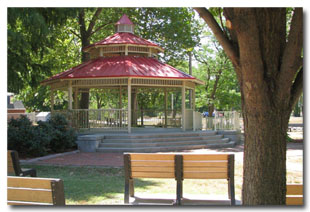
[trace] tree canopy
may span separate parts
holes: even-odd
[[[194,48],[199,42],[200,27],[198,23],[194,18],[194,10],[187,8],[8,8],[8,91],[17,93],[19,98],[24,102],[25,106],[31,110],[47,110],[49,107],[49,91],[39,85],[41,81],[55,74],[63,71],[79,64],[83,59],[81,48],[91,43],[101,40],[114,33],[114,24],[125,12],[136,25],[136,34],[146,39],[149,39],[165,48],[165,53],[159,56],[161,60],[172,65],[177,65],[181,60],[185,58],[188,50]],[[56,99],[61,102],[59,95]]]

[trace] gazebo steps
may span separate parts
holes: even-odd
[[[97,152],[109,153],[114,152],[114,153],[131,152],[170,152],[186,150],[197,149],[208,148],[227,147],[232,147],[236,144],[235,143],[234,141],[231,141],[227,143],[220,143],[222,144],[217,143],[213,144],[194,144],[180,145],[166,146],[146,147],[121,147],[115,148],[117,147],[111,147],[99,148],[98,147]]]
[[[147,138],[146,137],[142,138],[114,138],[106,139],[105,137],[102,143],[102,144],[106,144],[110,143],[114,144],[121,143],[151,143],[149,142],[158,143],[162,143],[178,141],[202,141],[217,140],[223,138],[223,135],[212,135],[210,136],[194,136],[170,137],[161,137],[157,138],[153,137]]]
[[[132,141],[133,142],[127,143],[108,143],[104,142],[100,144],[99,143],[99,148],[110,147],[152,147],[169,146],[188,145],[200,145],[221,143],[226,143],[230,140],[227,138],[223,138],[225,139],[207,140],[199,141],[193,140],[177,141],[157,142],[149,141],[151,142],[140,143],[136,143]]]
[[[159,131],[156,133],[142,133],[124,134],[108,134],[104,136],[106,140],[107,139],[130,139],[149,138],[158,138],[177,137],[184,137],[203,136],[208,136],[215,135],[218,133],[215,131],[204,131],[206,132],[201,131],[193,132],[194,131],[188,132],[163,132]]]
[[[230,141],[230,138],[225,137],[221,134],[219,134],[215,131],[198,131],[194,132],[193,131],[189,132],[169,132],[147,133],[123,134],[106,134],[99,144],[96,150],[98,152],[159,152],[176,151],[206,148],[231,147],[235,145],[235,141]]]

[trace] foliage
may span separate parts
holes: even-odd
[[[136,25],[136,34],[146,39],[149,39],[165,48],[165,53],[160,56],[162,60],[172,65],[176,64],[186,56],[186,51],[199,43],[199,25],[194,19],[194,13],[192,9],[186,8],[8,8],[8,91],[16,93],[18,99],[22,100],[27,109],[30,111],[38,110],[43,111],[50,110],[50,106],[49,89],[43,88],[39,83],[51,76],[77,65],[81,62],[82,56],[81,48],[88,44],[101,40],[114,33],[114,23],[119,19],[122,14],[126,13]],[[63,95],[58,92],[55,99],[59,99],[59,104],[56,102],[55,106],[63,109],[66,105]]]
[[[50,147],[52,151],[57,152],[62,152],[66,150],[66,149],[70,149],[76,146],[75,142],[77,137],[74,129],[70,127],[69,126],[68,122],[64,116],[60,114],[55,114],[48,120],[48,124],[51,126],[52,130],[52,137],[50,141]]]
[[[16,119],[11,119],[8,123],[8,149],[17,150],[21,156],[42,156],[47,154],[52,151],[53,152],[62,152],[72,148],[76,146],[75,142],[76,138],[75,132],[70,126],[69,128],[67,122],[63,116],[58,115],[53,117],[48,121],[46,122],[39,121],[37,126],[32,125],[31,121],[25,116],[21,116],[20,118]]]
[[[26,116],[22,116],[18,119],[11,119],[8,124],[8,149],[14,150],[18,151],[21,155],[34,156],[41,156],[47,154],[48,147],[49,141],[48,137],[45,136],[45,134],[41,128],[33,126],[30,120]]]
[[[241,97],[238,81],[232,65],[220,45],[210,33],[207,30],[205,33],[205,37],[208,41],[208,45],[203,45],[198,49],[194,51],[195,58],[199,62],[198,69],[194,69],[194,75],[205,82],[205,87],[199,86],[197,89],[197,96],[199,97],[197,103],[197,108],[202,112],[207,110],[211,114],[215,109],[220,110],[241,110]]]

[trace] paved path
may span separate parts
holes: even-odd
[[[123,166],[123,157],[122,153],[81,153],[75,150],[75,153],[69,154],[59,154],[55,157],[48,157],[46,160],[44,157],[41,159],[34,159],[27,161],[23,161],[23,163],[28,163],[42,165],[42,164],[46,165],[83,166],[96,166],[115,167],[119,167]],[[199,149],[195,150],[183,151],[183,153],[231,153],[235,154],[235,159],[237,163],[242,163],[243,159],[243,145],[239,145],[232,148],[208,149]],[[287,149],[288,149],[287,153],[288,157],[299,157],[303,155],[303,143],[289,143]],[[302,171],[302,164],[300,163],[296,167],[296,163],[288,164],[288,168],[290,167],[294,170]]]

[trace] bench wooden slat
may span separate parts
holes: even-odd
[[[13,165],[12,164],[8,164],[7,170],[8,168],[7,173],[10,174],[15,175],[15,171]]]
[[[193,167],[185,166],[183,170],[186,172],[227,172],[227,167]]]
[[[134,190],[134,179],[139,178],[170,178],[175,179],[176,185],[176,193],[175,204],[179,205],[182,204],[183,192],[183,179],[226,179],[228,186],[228,194],[231,205],[235,205],[234,173],[234,155],[220,154],[208,155],[198,154],[164,154],[138,153],[124,153],[124,160],[125,182],[124,202],[129,203],[130,197],[135,197]]]
[[[220,167],[218,168],[222,167],[226,167],[228,166],[228,162],[226,161],[211,161],[213,162],[207,161],[183,161],[183,166],[185,167],[189,166],[187,167]]]
[[[8,150],[7,153],[7,166],[8,170],[6,171],[10,174],[14,174],[15,176],[15,171],[13,165],[13,163],[11,155],[11,151]]]
[[[23,178],[21,181],[20,177],[11,177],[8,179],[7,186],[10,187],[17,187],[28,188],[39,189],[37,188],[44,189],[51,189],[51,180],[59,181],[57,180],[59,179],[43,178],[36,178],[34,181],[33,178]]]
[[[303,185],[301,184],[287,184],[287,190],[286,194],[289,195],[303,195]]]
[[[286,199],[286,205],[303,205],[303,197],[301,196],[287,196]]]
[[[167,172],[163,173],[157,172],[132,172],[132,178],[175,178],[175,176],[174,172],[171,173]]]
[[[52,193],[50,190],[46,190],[28,189],[10,188],[9,187],[7,191],[8,197],[8,201],[17,201],[34,202],[53,203],[53,200]]]
[[[42,206],[47,205],[52,205],[54,204],[48,203],[33,202],[28,202],[14,201],[7,201],[7,205],[44,205]]]
[[[156,167],[160,166],[169,167],[174,167],[174,161],[144,161],[140,160],[142,161],[131,161],[131,165],[132,167],[137,166],[141,167],[145,166],[147,167],[152,166]]]
[[[137,172],[141,171],[146,172],[172,172],[176,171],[174,169],[174,167],[159,167],[161,166],[155,167],[148,167],[142,166],[144,167],[139,167],[133,166],[132,168],[131,166],[131,171],[133,172]]]
[[[211,155],[213,154],[208,155],[198,154],[184,154],[183,156],[183,160],[185,161],[190,160],[199,161],[222,160],[227,161],[228,159],[228,155],[221,154],[217,154]]]
[[[227,172],[184,172],[183,176],[185,180],[186,179],[227,179],[228,177],[228,176]]]
[[[151,154],[145,154],[141,153],[141,154],[136,153],[134,154],[130,154],[131,159],[132,161],[135,160],[169,160],[173,161],[174,159],[174,155],[172,154],[155,154],[149,155]]]
[[[12,204],[25,205],[41,203],[45,204],[45,203],[49,204],[58,205],[65,205],[64,188],[62,179],[46,178],[24,177],[14,177],[8,176],[7,179],[8,185],[7,190],[8,204]]]

